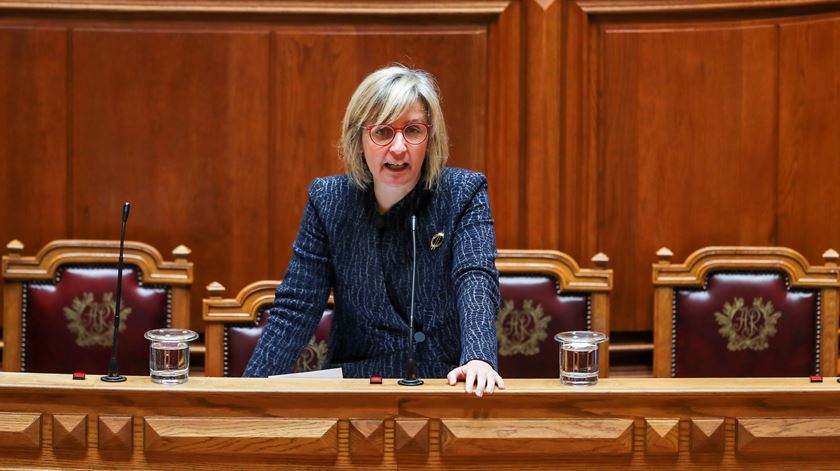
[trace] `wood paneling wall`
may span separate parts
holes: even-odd
[[[826,247],[840,248],[840,226],[831,222],[840,209],[840,2],[819,0],[747,1],[557,0],[369,2],[211,1],[153,3],[116,0],[84,2],[0,1],[0,241],[22,239],[28,253],[57,238],[117,238],[122,200],[133,201],[127,237],[149,243],[166,253],[182,242],[194,250],[193,326],[202,331],[200,305],[205,285],[214,279],[235,290],[256,279],[282,278],[306,198],[306,187],[314,177],[342,172],[335,150],[344,107],[362,76],[392,61],[427,69],[439,79],[452,146],[451,164],[487,173],[500,248],[545,248],[565,251],[584,263],[598,250],[609,254],[615,273],[612,330],[650,330],[652,305],[650,275],[655,249],[667,244],[681,259],[698,247],[715,244],[788,245],[815,261]]]

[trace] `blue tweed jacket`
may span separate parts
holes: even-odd
[[[440,184],[433,190],[425,190],[422,183],[384,215],[378,215],[372,188],[362,190],[352,184],[348,175],[315,179],[309,189],[309,198],[283,283],[278,287],[269,320],[246,370],[244,376],[264,376],[287,373],[314,332],[325,307],[331,288],[334,293],[336,313],[332,323],[326,367],[342,367],[345,377],[403,377],[408,344],[412,249],[410,216],[416,213],[417,275],[415,298],[415,329],[426,337],[415,344],[419,377],[444,377],[451,369],[476,358],[485,361],[497,369],[496,317],[499,305],[498,273],[495,268],[496,246],[485,176],[468,170],[444,168]],[[442,245],[432,250],[431,239],[436,233],[444,233]]]

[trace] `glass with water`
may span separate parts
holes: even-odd
[[[603,333],[590,331],[569,331],[557,334],[555,338],[560,344],[560,379],[563,384],[576,385],[592,385],[597,383],[599,370],[598,355],[599,344],[607,340],[607,336]]]
[[[198,338],[198,334],[192,330],[167,328],[147,331],[144,337],[151,341],[149,361],[150,375],[152,381],[161,384],[179,384],[188,381],[189,363],[189,342]]]

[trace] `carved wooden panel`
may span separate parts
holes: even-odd
[[[240,453],[245,452],[262,455],[335,455],[338,450],[338,419],[301,419],[234,417],[146,417],[144,431],[144,449],[148,452],[162,452],[183,454],[210,453]]]
[[[0,80],[0,98],[10,105],[0,112],[0,155],[15,155],[15,164],[0,176],[0,186],[14,204],[0,204],[0,220],[12,222],[0,228],[4,242],[16,236],[32,248],[58,238],[116,238],[115,225],[123,200],[134,203],[127,237],[149,243],[165,252],[182,243],[192,248],[197,271],[191,296],[200,300],[209,281],[239,288],[256,279],[282,278],[312,178],[344,172],[336,151],[341,119],[352,91],[363,76],[394,61],[429,70],[439,81],[451,143],[450,166],[465,167],[488,173],[492,204],[505,223],[496,227],[500,244],[518,248],[520,237],[519,86],[519,9],[516,1],[460,1],[409,6],[391,2],[303,6],[280,0],[273,6],[233,3],[153,5],[123,2],[117,15],[102,15],[116,5],[107,0],[67,15],[68,4],[28,4],[33,16],[4,15],[3,21],[27,26],[0,31],[0,69],[11,71]],[[203,330],[199,303],[193,302],[192,328]]]
[[[441,424],[441,453],[448,455],[480,455],[488,453],[513,454],[551,454],[570,453],[619,454],[632,452],[633,421],[624,419],[544,420],[470,419],[442,419]]]
[[[523,186],[524,194],[523,247],[542,249],[546,248],[577,252],[574,239],[561,239],[562,217],[570,200],[568,196],[577,190],[561,183],[565,175],[563,165],[571,159],[564,159],[561,144],[564,140],[563,135],[561,107],[563,87],[557,85],[563,83],[562,48],[567,29],[563,23],[565,2],[559,1],[528,0],[523,2],[523,15],[525,20],[523,32],[527,46],[524,51],[523,66],[526,93],[524,99],[524,114],[527,125],[523,129],[522,137],[524,148],[524,167]],[[586,253],[585,257],[591,257],[594,253]]]
[[[604,223],[601,250],[609,254],[623,254],[612,258],[615,273],[638,274],[648,271],[655,251],[664,244],[683,255],[705,245],[772,245],[775,218],[773,209],[767,204],[776,194],[775,163],[769,156],[775,155],[776,65],[774,50],[777,38],[774,26],[708,26],[689,24],[653,29],[620,25],[605,27],[603,53],[600,64],[603,69],[602,127],[599,133],[599,158],[603,160],[604,170],[602,211]],[[612,329],[623,330],[651,324],[650,279],[644,276],[616,277],[613,308]]]
[[[565,40],[562,70],[563,118],[560,222],[557,230],[562,250],[581,260],[600,250],[612,256],[617,276],[611,306],[612,330],[650,330],[651,290],[647,276],[656,249],[665,245],[682,255],[708,245],[786,245],[815,259],[830,246],[837,229],[829,223],[837,208],[834,182],[840,175],[835,156],[840,152],[840,138],[830,129],[840,118],[840,109],[829,93],[840,86],[838,24],[840,13],[837,2],[715,2],[692,0],[677,3],[642,0],[637,2],[578,0],[563,3],[561,38]],[[549,14],[532,7],[533,17]],[[542,237],[551,237],[551,229],[540,231]],[[535,63],[547,62],[540,55]]]
[[[823,250],[829,247],[837,249],[840,238],[840,227],[832,222],[840,209],[840,199],[835,192],[840,174],[840,136],[836,125],[840,116],[840,102],[836,98],[840,85],[840,17],[836,14],[780,24],[779,31],[779,141],[778,244],[794,247],[811,260],[818,260]]]
[[[429,423],[428,419],[395,419],[395,452],[399,454],[424,454],[429,452]]]
[[[15,238],[36,247],[64,234],[67,229],[66,208],[67,178],[67,112],[66,97],[67,52],[66,31],[59,27],[34,27],[30,25],[13,26],[0,24],[0,103],[0,179],[0,248]],[[0,304],[4,295],[0,291]]]
[[[800,455],[817,454],[840,454],[840,418],[738,418],[737,423],[737,452],[745,454],[788,454],[792,453]]]
[[[381,456],[384,452],[384,420],[373,420],[355,419],[350,421],[349,426],[349,438],[350,454],[360,456]]]
[[[714,418],[710,419],[696,419],[692,418],[690,422],[690,443],[692,452],[708,452],[721,453],[724,451],[726,432],[724,419],[718,419]]]
[[[132,449],[133,445],[133,417],[127,416],[98,416],[98,448],[103,450],[122,451],[128,451]]]
[[[0,447],[8,448],[29,449],[37,449],[41,447],[41,420],[42,414],[38,413],[0,413]]]
[[[62,449],[83,449],[87,448],[87,415],[81,414],[57,414],[52,416],[53,423],[52,430],[53,448]]]
[[[645,449],[647,453],[656,454],[676,454],[679,450],[679,419],[645,419]]]
[[[83,384],[65,375],[0,372],[0,466],[5,468],[94,469],[237,469],[242,468],[295,470],[303,468],[375,469],[463,469],[472,468],[515,469],[735,469],[835,469],[840,453],[840,382],[809,383],[806,378],[604,378],[594,387],[570,387],[550,379],[508,379],[506,388],[487,398],[477,398],[447,384],[446,379],[429,379],[421,388],[403,388],[391,381],[372,386],[365,378],[329,381],[191,377],[189,384],[174,387],[151,383],[147,377],[131,377],[119,385]],[[88,449],[60,448],[56,428],[78,431],[84,415],[97,430],[88,430]],[[160,416],[160,411],[178,411],[185,416]],[[118,445],[105,449],[107,438]]]
[[[71,103],[73,107],[72,150],[74,156],[70,186],[72,223],[69,235],[75,238],[117,238],[120,209],[124,200],[133,204],[126,237],[148,243],[165,253],[182,243],[193,249],[190,259],[197,266],[191,299],[200,300],[208,283],[217,280],[228,286],[243,286],[256,279],[266,279],[271,261],[267,250],[269,213],[266,204],[269,184],[268,125],[268,31],[204,31],[170,27],[163,30],[116,26],[100,29],[78,29],[73,31]],[[201,328],[200,303],[193,302],[192,325]]]

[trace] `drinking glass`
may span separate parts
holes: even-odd
[[[146,331],[145,338],[151,341],[149,363],[151,380],[156,383],[163,384],[180,384],[188,381],[189,361],[189,342],[198,338],[198,334],[192,330],[165,328]]]
[[[607,340],[607,336],[603,333],[591,331],[569,331],[556,334],[555,338],[560,344],[560,379],[563,384],[576,385],[593,385],[597,383],[599,370],[598,357],[598,345]]]

